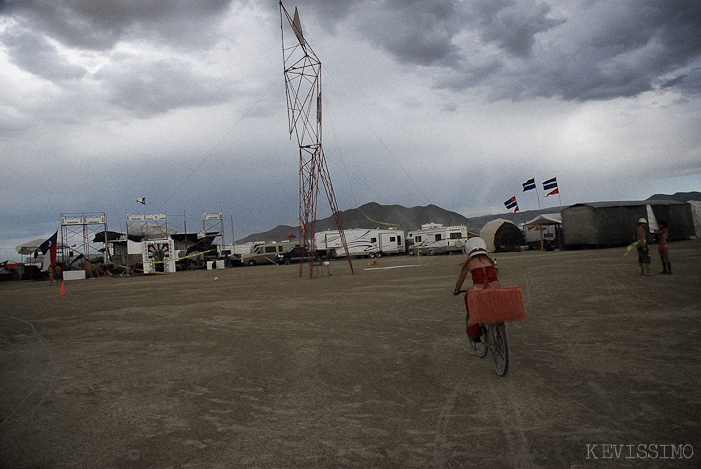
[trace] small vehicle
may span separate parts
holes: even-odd
[[[225,266],[228,267],[235,267],[242,266],[244,265],[242,260],[241,257],[235,254],[234,254],[227,256],[223,256],[222,259],[225,260]]]
[[[283,242],[279,243],[270,243],[260,244],[253,247],[251,252],[241,257],[244,265],[251,266],[267,264],[274,264],[278,262],[275,259],[277,254],[280,254],[294,246],[298,246],[299,245],[288,242]]]
[[[294,263],[299,263],[302,255],[300,246],[296,246],[276,255],[275,260],[276,264],[283,264],[288,265]],[[328,250],[315,250],[314,261],[319,261],[323,259],[328,258]]]

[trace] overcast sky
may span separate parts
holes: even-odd
[[[642,200],[653,194],[701,190],[701,3],[697,0],[298,0],[284,3],[291,14],[298,6],[305,37],[323,64],[323,144],[341,211],[372,201],[409,207],[431,204],[469,216],[509,212],[502,202],[515,195],[522,211],[539,208],[535,192],[522,192],[522,182],[535,177],[542,207],[558,205],[557,195],[545,198],[541,182],[557,176],[562,204],[611,200]],[[59,226],[61,214],[106,212],[110,230],[124,230],[126,213],[186,214],[189,231],[202,224],[202,212],[224,212],[226,241],[230,243],[232,220],[236,239],[281,224],[298,225],[298,145],[288,132],[278,0],[0,0],[0,260],[19,258],[13,248],[20,243],[52,234]],[[318,218],[331,214],[322,191],[319,200]],[[135,201],[146,196],[146,207]]]

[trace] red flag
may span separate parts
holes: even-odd
[[[545,196],[546,197],[551,196],[549,195],[559,194],[559,188],[556,188]]]

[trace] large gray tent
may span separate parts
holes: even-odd
[[[669,223],[670,240],[675,241],[691,238],[695,234],[693,217],[690,204],[666,200],[662,201],[649,200],[644,201],[584,203],[572,205],[561,212],[564,232],[565,244],[568,248],[587,247],[602,247],[627,245],[632,242],[638,219],[643,218],[649,219],[647,206],[651,207],[657,221],[665,220]]]

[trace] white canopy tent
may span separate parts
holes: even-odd
[[[18,253],[23,256],[34,256],[37,252],[37,257],[41,255],[41,251],[40,247],[47,239],[41,238],[43,239],[37,239],[32,241],[26,242],[20,245],[15,248]],[[61,249],[65,246],[61,243],[57,243],[57,249]]]
[[[562,225],[562,217],[560,213],[547,213],[545,214],[541,214],[533,219],[526,222],[523,226],[527,228],[528,227],[539,227],[540,231],[541,245],[541,250],[545,250],[544,245],[543,232],[542,227],[548,225]]]

